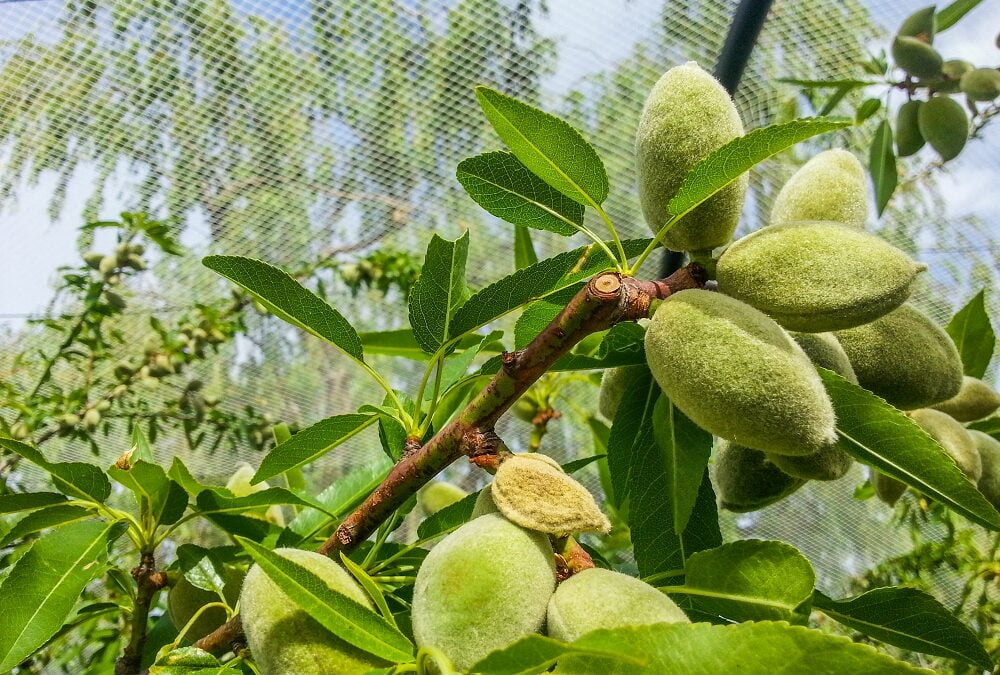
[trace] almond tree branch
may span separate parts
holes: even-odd
[[[463,456],[475,460],[476,456],[495,452],[500,442],[493,429],[496,422],[525,391],[583,338],[624,321],[633,321],[647,316],[653,299],[663,299],[680,290],[703,287],[708,279],[704,268],[692,262],[664,280],[648,281],[623,276],[616,272],[605,272],[594,277],[570,301],[557,317],[522,350],[503,353],[501,369],[459,415],[424,444],[401,458],[378,487],[342,523],[318,551],[327,555],[350,549],[364,541],[406,500],[447,466]],[[239,616],[198,641],[195,646],[210,652],[224,652],[240,642]]]

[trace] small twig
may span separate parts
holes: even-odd
[[[141,557],[139,566],[133,569],[131,573],[137,584],[137,591],[131,618],[131,627],[129,641],[122,655],[116,662],[115,675],[138,675],[141,671],[141,664],[144,646],[146,640],[150,609],[156,593],[168,584],[167,573],[155,570],[155,559],[152,552],[143,552]]]

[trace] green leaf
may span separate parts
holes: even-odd
[[[31,534],[94,516],[94,511],[90,508],[68,504],[57,504],[32,512],[20,520],[5,534],[0,539],[0,549]]]
[[[515,270],[523,269],[539,262],[538,256],[533,244],[529,229],[519,225],[515,227],[514,254]]]
[[[874,98],[868,98],[857,109],[855,115],[855,123],[859,124],[871,117],[881,109],[882,103],[880,99]]]
[[[179,483],[170,479],[160,466],[143,460],[138,460],[128,469],[122,469],[117,466],[110,467],[106,472],[109,476],[134,493],[141,513],[150,515],[157,524],[168,525],[177,522],[183,514],[188,505],[187,492]]]
[[[31,446],[9,438],[0,438],[0,446],[18,455],[45,470],[52,476],[56,487],[59,491],[72,497],[102,503],[110,496],[111,486],[104,472],[98,467],[87,463],[75,462],[56,463],[48,461],[39,450]]]
[[[321,578],[305,568],[249,540],[238,538],[239,542],[267,576],[297,605],[330,632],[357,648],[393,663],[412,661],[414,648],[407,638],[378,615],[341,593],[331,590]]]
[[[952,3],[936,13],[936,32],[939,33],[953,26],[969,12],[980,4],[982,0],[954,0]]]
[[[978,293],[960,310],[954,316],[946,327],[961,356],[965,375],[981,379],[987,371],[995,347],[996,337],[985,307],[985,290]]]
[[[425,518],[418,526],[417,535],[419,539],[426,540],[452,531],[468,521],[471,517],[479,492],[477,491]]]
[[[667,214],[671,219],[666,226],[693,209],[757,164],[774,155],[802,141],[814,136],[850,126],[852,122],[825,118],[807,118],[755,129],[717,149],[700,162],[688,173],[679,189],[667,206]]]
[[[898,180],[892,130],[888,120],[883,120],[875,134],[870,150],[869,161],[869,171],[871,175],[875,193],[877,213],[881,216],[897,186]]]
[[[875,589],[850,599],[833,600],[816,590],[814,597],[814,607],[841,623],[868,636],[905,650],[961,660],[988,671],[992,670],[995,664],[973,632],[931,595],[915,588],[886,587]]]
[[[967,479],[947,453],[925,432],[908,417],[878,397],[829,370],[818,368],[834,407],[840,446],[859,461],[868,464],[956,511],[967,518],[991,530],[1000,530],[1000,514]]]
[[[569,251],[531,265],[497,281],[473,294],[456,313],[451,326],[451,336],[457,336],[476,329],[533,300],[542,298],[585,280],[600,272],[613,268],[615,264],[599,246],[594,244]],[[638,255],[651,243],[649,239],[622,241],[623,246],[630,259]]]
[[[410,321],[416,341],[428,353],[435,353],[449,337],[449,325],[455,312],[466,298],[465,270],[468,253],[469,233],[454,241],[445,240],[435,234],[429,243],[421,273],[410,293],[408,304]]]
[[[534,174],[510,152],[497,151],[487,153],[461,161],[457,169],[457,178],[474,201],[491,214],[515,225],[550,231],[565,236],[571,236],[582,229],[585,210],[583,206],[554,189]]]
[[[36,493],[13,493],[0,495],[0,514],[6,514],[37,509],[43,507],[61,503],[68,500],[63,494],[48,492],[38,492]]]
[[[782,78],[777,78],[777,82],[799,86],[807,89],[820,88],[828,88],[839,89],[845,87],[858,88],[880,83],[876,81],[872,81],[856,79],[808,80],[810,79]]]
[[[674,533],[679,535],[684,532],[696,502],[702,477],[709,461],[713,443],[712,436],[693,423],[663,395],[658,400],[653,411],[653,434],[662,458],[662,475],[669,499]]]
[[[561,658],[570,655],[616,661],[634,668],[646,665],[640,656],[628,655],[609,649],[590,649],[579,647],[540,635],[530,635],[520,639],[504,648],[491,653],[474,665],[469,672],[485,675],[526,675],[545,672]]]
[[[968,424],[967,428],[980,431],[1000,440],[1000,416],[996,416]]]
[[[383,619],[394,628],[398,630],[398,626],[394,616],[389,608],[384,595],[370,575],[365,570],[365,569],[353,561],[341,550],[340,556],[342,565],[350,572],[367,593],[378,609]]]
[[[229,496],[221,491],[213,489],[205,490],[197,495],[197,505],[200,512],[204,515],[220,513],[240,513],[265,509],[270,506],[279,505],[292,505],[310,507],[325,511],[326,507],[319,502],[294,493],[287,489],[279,487],[272,487],[264,490],[239,497]]]
[[[514,343],[515,349],[521,349],[525,347],[539,335],[561,312],[572,299],[585,285],[581,282],[533,302],[525,307],[515,323],[514,336]]]
[[[107,558],[109,542],[122,530],[116,524],[92,520],[67,525],[38,539],[27,553],[17,561],[0,586],[0,672],[6,672],[19,664],[59,630],[91,580],[103,572]]]
[[[338,518],[344,515],[364,500],[386,476],[392,465],[384,456],[376,461],[365,464],[336,479],[315,498],[329,513]],[[299,535],[306,536],[331,520],[331,516],[317,509],[305,508],[290,523],[289,528]]]
[[[248,291],[278,317],[332,344],[357,361],[364,361],[364,356],[360,339],[356,331],[344,317],[324,300],[303,286],[284,271],[259,260],[235,256],[208,256],[203,259],[203,264]]]
[[[487,118],[497,133],[516,157],[533,173],[562,194],[583,205],[597,206],[605,200],[609,189],[607,173],[603,164],[596,152],[572,126],[558,118],[485,86],[478,86],[475,93]]]
[[[589,465],[602,459],[606,458],[606,454],[599,454],[581,458],[567,462],[561,465],[565,473],[569,474],[573,474]]]
[[[168,476],[179,484],[190,495],[194,496],[209,488],[196,479],[180,458],[175,456],[172,461],[171,468],[166,472]]]
[[[377,421],[377,416],[370,414],[356,414],[336,415],[316,423],[298,432],[287,441],[274,446],[264,458],[252,479],[250,484],[255,485],[267,479],[316,460],[356,435]]]
[[[132,443],[130,460],[135,461],[141,460],[151,464],[155,463],[152,447],[146,435],[139,424],[134,424],[131,432]]]
[[[687,605],[703,616],[720,617],[727,621],[796,620],[805,621],[815,582],[815,574],[809,561],[794,547],[779,541],[740,540],[694,554],[687,560],[685,585],[661,589],[673,595],[682,594]]]
[[[217,549],[208,549],[192,544],[183,544],[177,548],[177,557],[180,569],[188,581],[196,587],[219,595],[220,599],[224,597],[224,589],[226,582],[222,560]]]
[[[359,333],[366,354],[382,354],[422,361],[428,361],[431,356],[422,349],[416,340],[412,329],[405,328],[383,331]],[[464,349],[477,345],[481,341],[482,337],[476,334],[470,334],[458,339],[457,348]]]

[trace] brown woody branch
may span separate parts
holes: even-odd
[[[156,571],[154,555],[150,551],[141,554],[140,564],[130,572],[137,583],[136,596],[131,616],[130,637],[122,656],[117,661],[115,667],[115,675],[137,675],[142,671],[141,664],[147,633],[150,608],[157,592],[166,586],[168,581],[166,572]]]
[[[406,500],[447,466],[464,455],[475,461],[477,456],[494,453],[500,444],[493,425],[529,387],[582,339],[624,321],[632,321],[648,316],[652,300],[663,299],[680,290],[703,287],[708,279],[703,267],[693,262],[663,280],[648,281],[622,276],[616,272],[606,272],[593,277],[539,335],[522,350],[503,353],[501,367],[491,380],[455,419],[444,427],[425,444],[404,455],[377,488],[342,523],[318,551],[327,555],[352,548],[365,540]],[[217,653],[225,651],[240,640],[239,616],[197,642],[196,647]]]

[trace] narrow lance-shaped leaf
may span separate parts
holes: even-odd
[[[410,322],[417,342],[427,353],[435,353],[449,337],[449,325],[455,312],[466,299],[465,275],[470,233],[466,232],[463,236],[453,242],[434,235],[429,243],[420,276],[411,290],[408,305]]]
[[[602,659],[602,663],[610,661],[617,665],[630,668],[632,672],[641,672],[646,663],[640,654],[629,655],[616,651],[605,649],[577,647],[573,644],[540,635],[529,635],[504,648],[493,652],[474,665],[470,671],[482,675],[525,675],[545,672],[560,660],[568,656],[578,656],[590,659]]]
[[[47,529],[61,526],[81,520],[94,517],[94,511],[90,508],[68,504],[57,504],[30,513],[15,524],[0,539],[0,548],[5,547],[27,536]]]
[[[990,363],[995,346],[996,337],[985,307],[985,291],[979,291],[962,309],[957,312],[945,328],[960,352],[965,374],[977,378],[983,377]]]
[[[0,446],[18,455],[45,470],[51,475],[57,489],[72,497],[99,502],[103,502],[110,496],[111,485],[103,471],[98,467],[87,463],[77,462],[49,462],[37,448],[9,438],[0,438]]]
[[[897,186],[898,180],[892,130],[888,120],[883,120],[878,129],[872,141],[869,158],[869,171],[871,175],[875,193],[877,212],[881,216]]]
[[[252,486],[294,468],[314,461],[361,432],[377,420],[376,415],[355,413],[335,416],[320,421],[295,434],[288,440],[275,446],[264,458],[251,481]]]
[[[515,270],[524,269],[539,262],[538,256],[533,244],[530,232],[525,226],[515,226],[514,256]]]
[[[59,493],[47,492],[39,492],[35,493],[15,493],[0,495],[0,514],[6,514],[37,509],[43,507],[61,503],[67,501],[67,497]]]
[[[939,33],[953,26],[960,20],[970,11],[981,4],[982,0],[955,0],[944,8],[936,13],[936,31]]]
[[[990,656],[972,631],[931,595],[915,588],[885,587],[875,589],[847,600],[833,600],[817,590],[814,595],[814,607],[841,623],[875,639],[906,650],[961,660],[985,670],[992,670],[994,665]]]
[[[363,351],[360,339],[356,331],[344,317],[324,300],[303,286],[284,271],[259,260],[235,256],[208,256],[203,259],[204,265],[242,287],[249,292],[278,317],[332,344],[359,362],[364,360]]]
[[[693,423],[671,403],[667,396],[661,396],[653,409],[653,435],[662,456],[663,474],[668,492],[672,516],[674,532],[679,535],[684,532],[696,502],[702,477],[710,457],[713,443],[712,436]]]
[[[605,167],[594,149],[577,130],[561,119],[488,87],[476,87],[476,95],[489,122],[514,155],[537,176],[564,195],[581,204],[595,206],[601,204],[607,196],[609,187]]]
[[[325,628],[353,646],[393,663],[407,662],[412,659],[413,646],[405,636],[372,611],[344,595],[333,590],[318,576],[309,570],[249,540],[238,538],[239,542],[267,576],[295,603]]]
[[[585,207],[560,193],[534,174],[511,153],[499,151],[482,154],[462,161],[457,167],[457,178],[473,200],[491,214],[515,225],[551,231],[564,236],[570,236],[578,232],[583,225]]]
[[[840,446],[857,460],[867,464],[942,503],[963,516],[991,530],[1000,530],[1000,514],[965,476],[939,444],[904,414],[873,394],[826,369],[818,368],[835,409]]]

